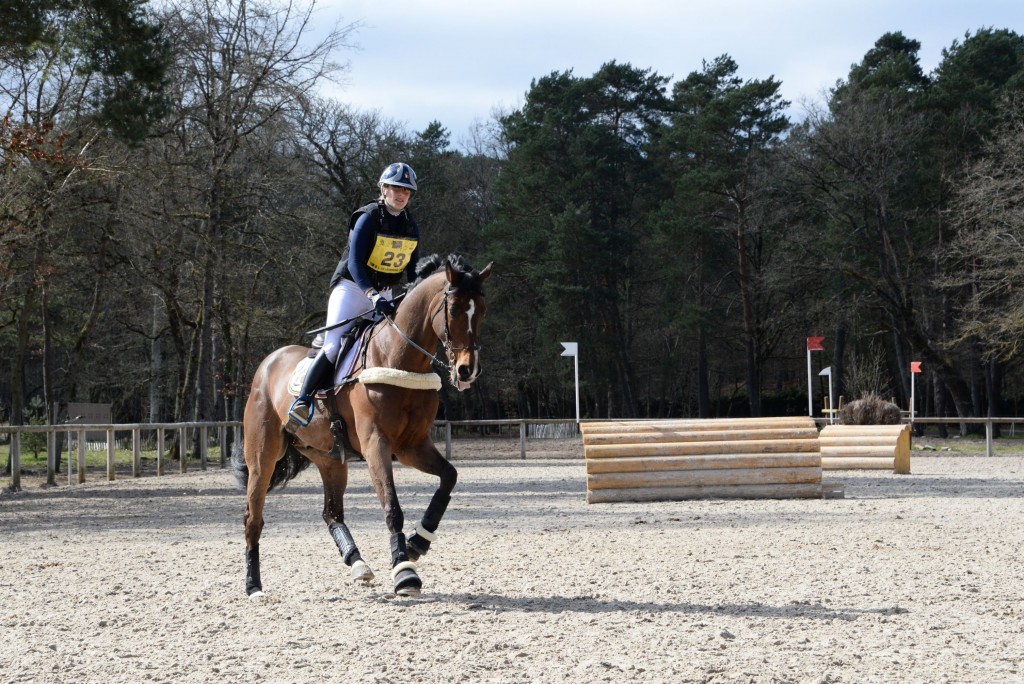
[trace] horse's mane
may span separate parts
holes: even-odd
[[[452,286],[456,293],[463,294],[482,294],[482,282],[479,278],[479,272],[472,267],[465,258],[457,254],[449,254],[446,258],[434,253],[419,260],[415,269],[416,279],[410,286],[410,290],[414,288],[424,280],[444,267],[446,263],[451,266],[456,275]]]

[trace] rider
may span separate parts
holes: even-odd
[[[408,282],[413,282],[419,254],[419,229],[406,207],[417,188],[416,174],[408,164],[399,162],[386,166],[379,179],[380,196],[377,200],[359,208],[350,216],[348,244],[330,281],[330,294],[327,312],[327,326],[354,317],[371,309],[378,315],[394,316],[396,305],[392,300],[392,287],[399,283],[404,273]],[[300,427],[307,425],[313,416],[313,398],[317,390],[331,385],[336,364],[346,353],[354,336],[345,335],[353,326],[355,322],[329,329],[326,333],[323,346],[308,369],[298,397],[289,409],[289,418]]]

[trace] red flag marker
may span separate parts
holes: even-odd
[[[807,351],[824,351],[823,342],[825,338],[822,336],[817,336],[813,337],[807,337]]]
[[[910,364],[910,373],[921,373],[921,363],[923,362],[917,361],[912,361]]]

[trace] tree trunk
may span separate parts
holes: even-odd
[[[710,385],[706,329],[702,323],[698,328],[697,355],[697,399],[698,417],[707,418],[711,417],[710,394]]]
[[[991,418],[1000,416],[1001,393],[1003,366],[995,357],[991,357],[986,365],[987,412],[986,416]],[[1000,426],[996,423],[993,427],[993,437],[1000,437]]]
[[[739,265],[739,286],[742,307],[746,353],[747,385],[749,409],[751,417],[760,417],[761,413],[760,390],[760,381],[756,350],[756,325],[754,312],[752,287],[750,283],[749,262],[746,245],[745,232],[745,222],[742,218],[738,221],[737,230],[737,249]]]
[[[153,296],[151,352],[151,362],[149,392],[149,422],[154,423],[161,422],[163,391],[163,356],[161,338],[161,333],[163,321],[162,310],[162,300],[159,294],[154,291]]]

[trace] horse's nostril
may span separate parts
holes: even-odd
[[[471,375],[471,367],[464,365],[460,365],[457,370],[459,378],[464,381],[468,379]]]

